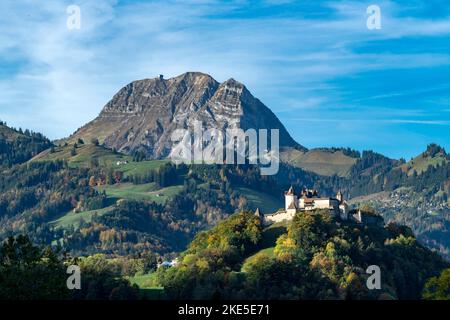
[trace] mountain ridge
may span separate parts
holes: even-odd
[[[333,194],[341,189],[347,199],[353,199],[352,206],[370,205],[383,215],[387,221],[394,221],[411,226],[419,240],[446,257],[450,257],[450,244],[447,240],[450,228],[450,200],[450,158],[443,148],[432,144],[419,156],[408,162],[390,159],[372,151],[358,152],[343,148],[313,149],[307,152],[310,156],[338,154],[340,158],[347,157],[357,161],[350,168],[348,175],[342,177],[334,174],[322,175],[282,162],[278,174],[270,177],[261,177],[254,166],[216,166],[194,165],[177,168],[165,160],[144,161],[138,157],[131,157],[107,148],[92,141],[78,141],[62,146],[43,146],[39,134],[27,138],[30,152],[19,154],[24,150],[23,135],[5,126],[4,130],[14,139],[9,138],[6,149],[0,149],[0,158],[5,159],[7,164],[0,182],[0,215],[6,220],[0,231],[0,235],[27,229],[40,241],[48,241],[49,236],[63,239],[71,250],[93,250],[100,239],[90,242],[77,232],[73,233],[87,244],[85,248],[74,247],[69,237],[65,238],[57,230],[50,232],[45,228],[54,228],[51,222],[56,219],[71,221],[79,214],[78,220],[83,228],[91,228],[95,225],[83,220],[97,216],[94,221],[103,225],[98,232],[109,232],[113,226],[109,220],[103,222],[101,215],[123,219],[122,212],[117,205],[124,199],[128,201],[134,199],[167,203],[158,211],[182,213],[173,221],[190,221],[183,237],[192,235],[195,231],[212,225],[237,209],[264,207],[270,197],[281,200],[283,193],[291,185],[299,187],[305,186],[319,190],[324,194]],[[155,239],[152,245],[162,252],[175,248],[167,240],[162,248]],[[107,249],[122,252],[118,244],[114,243]],[[47,149],[33,157],[35,147]],[[415,174],[407,173],[425,169]],[[280,206],[274,201],[273,208]],[[114,206],[110,205],[115,201],[120,201]]]
[[[80,138],[87,140],[96,138],[107,147],[129,154],[139,151],[145,153],[146,157],[156,159],[167,157],[173,147],[173,143],[170,138],[175,129],[191,129],[195,120],[200,122],[207,128],[215,128],[222,131],[228,128],[255,129],[280,129],[280,147],[292,147],[307,150],[292,138],[284,126],[271,110],[258,99],[254,97],[244,85],[232,78],[220,83],[209,75],[198,72],[189,72],[166,80],[161,76],[157,78],[133,81],[118,91],[102,110],[99,116],[79,129],[66,140],[70,143]]]
[[[108,188],[110,199],[115,195],[126,196],[134,192],[143,194],[146,199],[164,201],[182,188],[191,196],[187,204],[180,200],[179,206],[192,206],[191,211],[199,211],[206,216],[202,225],[212,224],[237,208],[242,208],[264,199],[263,195],[252,194],[245,190],[258,190],[270,195],[281,195],[290,185],[314,187],[325,194],[334,194],[340,189],[348,199],[358,198],[354,205],[367,203],[377,209],[389,220],[399,221],[411,226],[421,240],[446,255],[450,257],[450,243],[444,242],[450,229],[450,188],[450,157],[444,149],[431,143],[422,154],[407,162],[403,159],[395,160],[373,151],[355,151],[348,148],[317,148],[308,150],[294,141],[278,118],[241,83],[232,78],[220,83],[205,73],[189,72],[170,79],[158,78],[139,80],[132,82],[120,89],[101,111],[98,117],[75,132],[63,145],[55,146],[37,137],[30,136],[29,151],[18,157],[19,151],[23,149],[23,139],[9,139],[0,151],[0,158],[4,157],[8,166],[27,162],[34,171],[35,177],[22,181],[15,186],[5,177],[3,184],[5,191],[3,204],[7,211],[14,215],[29,206],[39,215],[45,216],[42,208],[51,209],[54,215],[60,215],[69,210],[105,209],[102,197],[95,194],[97,187],[105,184],[113,186]],[[170,135],[177,128],[187,129],[197,120],[217,128],[268,129],[276,127],[280,128],[281,160],[280,170],[273,180],[255,179],[254,172],[232,173],[225,181],[223,172],[216,172],[217,168],[207,169],[194,175],[194,181],[200,185],[211,185],[211,181],[217,181],[216,188],[200,200],[195,197],[204,192],[203,187],[192,187],[188,178],[173,172],[174,168],[144,160],[165,158],[171,151]],[[64,191],[70,193],[76,192],[80,199],[65,196],[55,205],[49,206],[33,184],[34,179],[43,183],[40,170],[54,170],[43,162],[62,161],[55,170],[73,174],[79,170],[89,172],[89,180],[84,176],[78,177],[92,187],[88,197],[93,200],[83,200],[82,190],[67,190],[62,186],[46,186],[48,193]],[[155,189],[154,182],[160,179],[178,182],[173,185],[164,183],[159,187],[171,186],[171,190]],[[9,202],[23,192],[23,198],[15,201],[25,206],[8,206]],[[17,132],[4,127],[9,136],[15,137]],[[30,184],[29,194],[22,190],[23,184]],[[217,193],[226,200],[217,201]],[[210,216],[211,210],[215,210],[217,214]],[[11,177],[17,178],[11,169]],[[166,207],[168,213],[174,208]],[[26,176],[31,173],[20,171]]]

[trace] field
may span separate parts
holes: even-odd
[[[117,168],[124,173],[124,176],[128,176],[137,174],[139,175],[144,174],[149,171],[158,168],[164,164],[170,162],[167,160],[146,160],[148,161],[135,162],[131,162],[119,165],[118,167],[116,164],[116,168]]]
[[[87,144],[79,144],[76,149],[76,155],[72,154],[73,145],[61,146],[55,147],[52,152],[50,149],[42,152],[29,161],[44,161],[67,160],[70,167],[88,167],[92,165],[93,161],[97,161],[98,165],[105,167],[110,167],[115,170],[119,170],[123,172],[125,176],[147,173],[150,170],[159,168],[163,164],[168,162],[168,160],[150,160],[138,162],[133,162],[130,156],[115,152],[104,147],[85,143]]]
[[[91,144],[79,144],[76,149],[76,154],[72,156],[73,145],[54,147],[53,152],[49,149],[42,152],[29,161],[47,161],[64,160],[68,161],[69,165],[73,167],[86,167],[91,165],[93,159],[97,159],[99,165],[104,166],[111,166],[115,165],[117,161],[131,161],[131,157],[118,153],[116,153],[109,149]]]
[[[129,183],[121,183],[123,184],[109,185],[98,187],[96,189],[102,193],[103,189],[106,193],[108,198],[108,206],[101,209],[79,212],[77,213],[72,210],[63,215],[59,218],[51,222],[54,226],[62,228],[68,228],[72,226],[77,229],[82,221],[89,222],[91,221],[93,216],[96,215],[100,216],[109,212],[114,208],[116,201],[120,199],[139,200],[144,200],[153,201],[160,204],[164,204],[166,200],[172,197],[182,190],[182,185],[171,186],[166,188],[158,189],[154,183],[151,183],[136,185]]]
[[[236,189],[247,198],[249,204],[255,208],[259,208],[263,213],[272,213],[276,211],[280,208],[284,206],[283,201],[282,195],[278,198],[268,194],[262,192],[256,191],[246,188],[241,187]]]
[[[58,219],[51,222],[54,226],[62,228],[68,228],[71,226],[78,228],[81,222],[81,221],[90,222],[95,214],[96,215],[100,216],[112,210],[114,206],[109,206],[104,208],[96,210],[85,211],[77,213],[71,211]]]
[[[156,273],[150,273],[142,275],[137,275],[128,278],[131,284],[135,284],[139,287],[141,296],[145,299],[154,300],[159,300],[163,298],[164,292],[164,288],[160,286],[156,283]]]
[[[278,237],[287,232],[287,228],[290,222],[285,221],[283,222],[275,223],[269,226],[264,229],[262,234],[262,238],[259,244],[259,250],[255,253],[246,258],[243,263],[241,268],[241,272],[246,272],[249,264],[262,255],[270,257],[274,257],[274,250]]]
[[[181,185],[172,186],[160,189],[158,189],[155,183],[151,183],[143,184],[136,185],[131,183],[120,183],[122,184],[108,185],[97,187],[97,189],[100,192],[105,191],[108,197],[118,199],[140,200],[144,200],[153,201],[160,204],[164,204],[166,200],[180,192],[183,186]]]
[[[241,268],[241,272],[247,272],[248,269],[250,264],[261,256],[275,257],[274,251],[274,247],[270,247],[261,250],[254,254],[246,258],[243,263]]]
[[[296,167],[322,175],[328,176],[337,175],[343,177],[347,176],[351,167],[356,163],[356,159],[346,155],[340,150],[336,151],[317,149],[310,150],[305,152],[294,149],[281,150],[280,156],[282,161]]]
[[[287,232],[287,226],[288,226],[290,222],[286,221],[281,222],[275,223],[267,227],[263,230],[262,237],[260,245],[260,248],[263,249],[270,247],[274,247],[276,245],[276,241],[278,237]]]
[[[141,275],[137,275],[128,278],[131,284],[135,284],[139,286],[139,287],[143,289],[156,288],[161,288],[156,282],[156,273],[149,273],[147,274]]]

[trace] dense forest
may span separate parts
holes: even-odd
[[[137,286],[132,286],[126,279],[119,277],[117,272],[107,264],[106,260],[96,256],[80,259],[67,256],[56,250],[34,246],[27,236],[19,236],[6,239],[0,247],[0,300],[64,300],[68,299],[85,300],[111,299],[116,300],[139,299],[139,291]],[[68,275],[66,271],[69,265],[79,265],[82,276],[80,290],[69,290],[66,284]]]
[[[283,164],[276,178],[285,190],[292,184],[298,189],[303,186],[320,190],[322,194],[331,195],[340,190],[344,193],[346,199],[370,195],[380,194],[380,199],[362,199],[360,203],[367,203],[374,207],[385,217],[386,221],[393,221],[407,225],[412,228],[418,239],[430,247],[438,251],[445,257],[450,258],[450,204],[449,200],[450,188],[450,155],[441,147],[431,143],[420,156],[427,165],[419,172],[413,169],[407,170],[404,160],[393,160],[371,151],[364,151],[350,170],[349,176],[345,177],[331,176],[320,176],[295,168]],[[431,165],[436,158],[441,160]],[[413,159],[408,163],[413,164]]]
[[[398,167],[403,161],[394,161],[373,152],[364,152],[360,155],[350,150],[345,151],[358,159],[348,178],[320,176],[282,163],[278,174],[274,176],[261,176],[258,167],[253,165],[175,165],[167,163],[157,168],[128,175],[110,166],[100,165],[98,159],[91,159],[88,166],[82,167],[71,166],[66,160],[42,161],[28,161],[36,151],[41,150],[49,140],[39,135],[10,129],[3,125],[4,131],[17,135],[16,140],[31,136],[26,150],[35,150],[15,159],[18,164],[5,166],[0,181],[0,234],[1,238],[26,232],[34,242],[40,244],[58,244],[73,253],[91,254],[100,252],[120,255],[132,253],[142,247],[163,254],[182,250],[197,232],[211,226],[236,211],[257,209],[255,204],[250,202],[239,189],[243,187],[282,199],[284,191],[291,185],[315,188],[325,195],[335,194],[336,190],[342,190],[347,196],[396,190],[398,186],[410,188],[411,192],[421,193],[425,200],[430,199],[445,201],[450,188],[450,164],[430,166],[420,174],[407,175]],[[447,255],[449,254],[448,233],[450,229],[449,211],[444,207],[440,215],[424,215],[419,204],[413,207],[405,205],[395,214],[391,207],[377,209],[389,220],[405,223],[412,227],[421,241]],[[125,183],[140,185],[154,183],[159,189],[176,185],[182,186],[177,194],[173,195],[169,201],[157,204],[144,200],[113,199],[98,187],[111,184],[118,186]],[[110,208],[108,214],[100,216],[95,215],[88,221],[82,221],[78,227],[56,228],[51,222],[70,211],[82,212],[106,208]],[[437,153],[443,153],[448,156],[442,148],[431,144],[425,153],[432,158]],[[133,164],[144,160],[135,154]],[[3,150],[2,157],[7,159],[11,154]],[[145,213],[146,221],[140,221],[142,215],[135,212]],[[17,144],[8,140],[9,145],[20,149]],[[409,217],[403,220],[398,217]],[[78,145],[85,144],[81,140]]]
[[[10,167],[16,164],[25,162],[26,161],[40,152],[51,147],[51,143],[49,139],[45,138],[42,134],[26,130],[9,128],[3,121],[0,121],[0,168],[5,167]]]
[[[403,160],[392,160],[371,151],[358,152],[345,148],[345,154],[357,159],[347,177],[323,176],[282,163],[276,176],[261,176],[259,167],[254,165],[176,165],[169,162],[153,163],[137,153],[119,165],[108,159],[123,155],[99,146],[98,141],[91,141],[93,156],[83,154],[87,143],[80,141],[70,146],[57,147],[40,134],[8,128],[3,122],[0,126],[0,240],[3,246],[0,256],[4,285],[0,290],[0,296],[9,294],[14,283],[6,280],[14,271],[25,279],[34,275],[20,269],[25,265],[33,265],[32,271],[44,278],[52,273],[59,274],[68,263],[75,262],[104,281],[92,286],[103,289],[80,293],[78,297],[62,288],[59,293],[47,292],[44,282],[36,296],[45,298],[59,294],[63,297],[83,299],[87,297],[138,297],[137,291],[125,278],[139,274],[153,273],[152,283],[164,286],[164,296],[172,298],[236,298],[375,299],[382,298],[415,299],[423,295],[431,298],[446,277],[446,273],[439,274],[447,263],[417,242],[414,232],[420,242],[448,257],[449,251],[450,218],[447,205],[442,206],[448,199],[450,183],[450,162],[442,161],[416,172]],[[281,207],[284,192],[291,185],[318,189],[322,195],[332,195],[341,189],[347,198],[385,192],[400,199],[400,203],[371,204],[388,221],[396,222],[383,229],[373,229],[332,221],[322,214],[298,217],[287,227],[264,229],[252,215],[239,213],[253,211],[270,198]],[[365,268],[376,261],[388,271],[384,290],[375,292],[364,290]],[[429,145],[422,158],[449,158],[448,154],[439,146]],[[177,256],[182,250],[181,266],[173,268],[156,268],[157,263]],[[34,156],[46,149],[51,160],[35,160]],[[13,254],[22,250],[29,252],[26,262],[13,262],[24,258]],[[70,151],[67,158],[51,158],[65,148]],[[426,294],[422,293],[425,281],[431,277],[435,279],[428,284]],[[74,219],[77,223],[59,224],[60,219]],[[442,207],[429,215],[430,205]],[[143,192],[146,197],[134,197],[133,192]],[[26,292],[16,292],[20,297],[27,298]],[[398,226],[407,224],[412,230]],[[169,197],[164,194],[172,189]],[[133,190],[129,196],[125,190]]]
[[[222,222],[210,231],[199,233],[181,256],[179,264],[175,267],[158,269],[158,278],[164,288],[168,298],[183,299],[348,299],[421,299],[426,279],[439,275],[444,269],[449,267],[449,263],[417,242],[410,229],[390,223],[386,228],[361,226],[351,222],[335,221],[325,212],[318,211],[313,213],[297,214],[287,226],[278,226],[282,231],[275,232],[276,228],[263,228],[258,218],[250,213],[238,213]],[[369,290],[365,283],[370,275],[366,273],[367,266],[378,265],[381,271],[381,289]],[[427,294],[431,294],[435,282],[440,285],[443,281],[433,278],[433,282],[429,284]]]
[[[368,299],[448,299],[449,273],[450,263],[417,242],[409,228],[391,223],[385,227],[363,226],[350,221],[333,220],[327,212],[318,211],[295,216],[290,223],[264,227],[258,217],[251,213],[237,213],[220,222],[211,230],[198,233],[188,247],[180,256],[175,266],[158,266],[158,257],[151,253],[142,253],[114,259],[101,254],[78,258],[68,255],[60,249],[37,247],[25,236],[10,237],[0,245],[0,299],[74,299],[78,300],[109,299],[115,300],[148,299],[327,299],[349,300]],[[158,296],[148,294],[148,290],[140,289],[128,280],[134,275],[151,275],[152,283],[163,289]],[[79,266],[82,275],[80,289],[71,290],[66,286],[68,266]],[[369,289],[369,266],[379,266],[380,276],[379,287]]]

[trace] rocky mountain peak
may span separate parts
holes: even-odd
[[[174,130],[190,128],[195,121],[201,121],[205,128],[215,128],[222,130],[230,127],[245,129],[280,129],[280,146],[301,147],[295,142],[275,115],[261,102],[252,95],[243,84],[232,78],[220,83],[207,74],[199,72],[188,72],[166,80],[162,75],[156,78],[133,81],[118,91],[105,106],[98,117],[75,132],[69,139],[74,141],[79,138],[88,139],[96,138],[107,146],[126,153],[132,153],[138,150],[145,152],[149,158],[163,158],[169,155],[173,146],[170,137]]]

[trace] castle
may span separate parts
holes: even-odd
[[[350,219],[358,223],[367,224],[374,224],[378,225],[383,224],[383,219],[377,215],[371,215],[361,211],[362,210],[354,210],[350,212],[347,202],[345,201],[341,191],[338,192],[335,197],[321,197],[315,189],[314,190],[303,188],[299,194],[296,194],[292,186],[285,193],[285,208],[271,214],[262,214],[258,208],[255,212],[255,215],[259,217],[263,223],[267,225],[286,220],[292,220],[295,214],[299,212],[305,212],[319,209],[328,210],[330,215],[335,218],[339,218],[342,220],[348,220]]]

